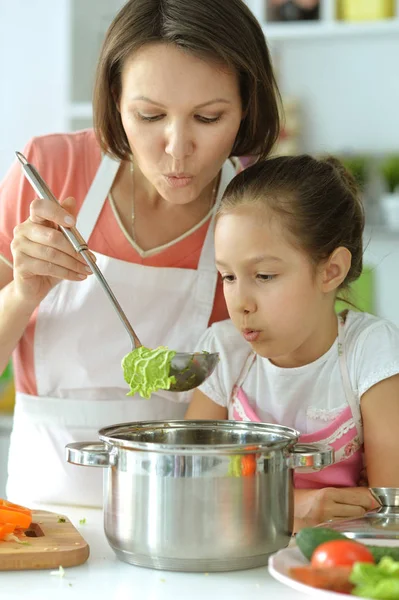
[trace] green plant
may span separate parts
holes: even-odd
[[[381,172],[384,178],[388,188],[389,193],[393,194],[399,187],[399,155],[391,155],[386,157],[383,161],[381,165]]]
[[[368,160],[366,156],[353,154],[355,155],[344,155],[339,157],[341,161],[345,167],[352,175],[356,181],[362,192],[363,191],[366,183],[368,171]]]

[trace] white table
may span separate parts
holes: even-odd
[[[75,600],[81,598],[87,600],[181,600],[307,600],[308,596],[288,588],[271,578],[266,567],[237,572],[200,574],[170,572],[136,567],[118,560],[109,545],[104,535],[101,510],[74,507],[42,506],[40,508],[66,515],[79,530],[90,546],[90,557],[86,563],[77,567],[66,569],[64,577],[50,574],[50,570],[28,571],[0,572],[1,597],[5,599],[13,598],[35,600]],[[79,525],[79,519],[86,519],[85,525]]]

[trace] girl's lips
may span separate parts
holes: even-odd
[[[257,340],[260,334],[260,331],[247,329],[242,331],[242,333],[247,342],[253,342]]]
[[[180,188],[185,187],[191,183],[193,178],[192,176],[169,176],[165,175],[164,178],[167,183],[170,187],[176,188]]]

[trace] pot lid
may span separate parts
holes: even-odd
[[[171,421],[144,421],[113,425],[99,430],[99,438],[110,445],[119,447],[176,454],[245,454],[263,451],[280,450],[284,448],[291,449],[299,438],[299,432],[294,429],[288,427],[265,423],[245,422],[223,420],[217,421],[191,420],[175,420]]]
[[[328,521],[320,526],[329,528],[340,532],[352,539],[360,540],[365,539],[381,540],[380,544],[384,540],[398,540],[399,546],[399,488],[369,488],[372,494],[380,504],[380,508],[366,513],[363,517]]]

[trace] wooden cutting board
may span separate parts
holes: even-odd
[[[15,541],[0,541],[0,571],[17,570],[48,569],[58,569],[59,565],[64,568],[79,565],[85,562],[89,555],[89,546],[77,530],[65,516],[47,511],[32,511],[32,523],[25,536],[17,536],[23,543],[19,543]]]

